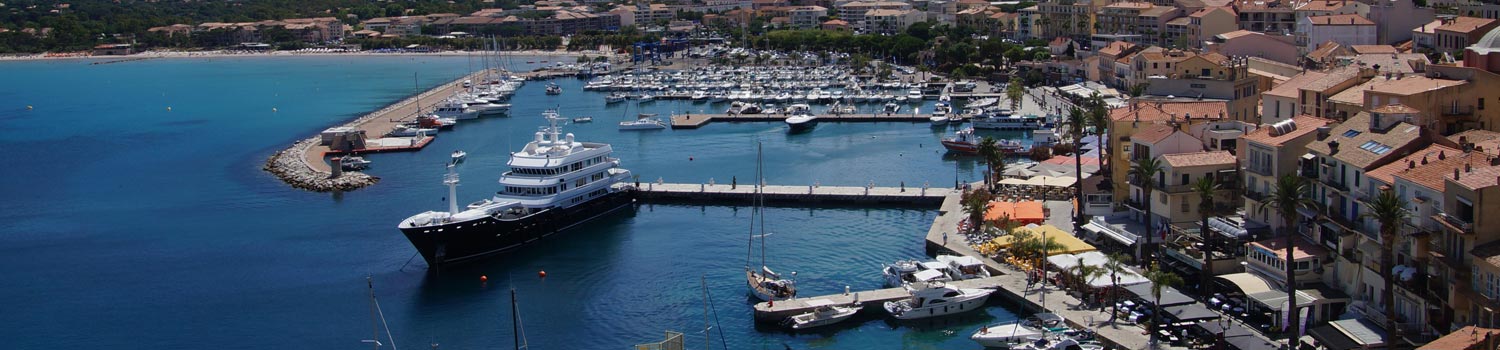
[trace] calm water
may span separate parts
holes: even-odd
[[[617,132],[613,122],[638,112],[721,111],[725,106],[663,101],[641,108],[605,107],[600,94],[581,91],[582,81],[562,79],[563,96],[544,96],[541,83],[529,83],[514,100],[513,117],[466,121],[421,152],[371,155],[379,185],[346,194],[317,194],[291,189],[259,169],[266,157],[288,143],[412,93],[415,80],[424,88],[452,79],[469,69],[465,57],[161,59],[95,66],[78,61],[1,63],[0,132],[0,194],[0,277],[0,347],[17,349],[122,347],[163,349],[360,348],[372,331],[365,276],[372,276],[384,314],[400,347],[416,349],[435,341],[447,349],[511,347],[509,287],[518,289],[527,339],[535,349],[619,349],[660,338],[663,330],[687,331],[691,348],[702,348],[703,300],[699,278],[705,278],[730,349],[827,348],[977,348],[966,336],[980,324],[1015,318],[1003,307],[936,322],[896,323],[872,316],[823,332],[795,334],[752,325],[743,279],[750,210],[731,206],[646,205],[553,238],[517,253],[432,276],[393,225],[418,211],[443,208],[442,165],[453,148],[470,152],[459,199],[468,202],[492,192],[509,150],[518,150],[542,122],[539,111],[557,105],[567,117],[591,115],[597,122],[566,127],[580,139],[612,143],[621,161],[647,181],[660,178],[670,182],[752,181],[756,140],[764,143],[767,182],[775,184],[884,185],[947,186],[979,177],[974,160],[942,156],[936,140],[945,132],[920,123],[822,124],[812,133],[788,136],[780,123],[717,123],[695,131]],[[930,210],[838,207],[816,208],[768,208],[770,266],[782,272],[796,271],[805,295],[877,288],[880,263],[923,255],[921,238],[936,213]]]

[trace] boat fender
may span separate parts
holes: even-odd
[[[538,275],[541,278],[546,278],[547,276],[547,274],[545,270],[539,270]]]

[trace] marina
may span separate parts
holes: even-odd
[[[714,122],[782,122],[792,116],[783,114],[683,114],[671,116],[671,129],[697,129]],[[886,114],[872,113],[870,114],[824,114],[816,116],[820,122],[925,122],[930,119],[931,115],[899,114]]]
[[[827,186],[812,185],[804,186],[766,185],[760,190],[766,201],[775,203],[832,204],[923,205],[936,205],[957,191],[950,188]],[[756,188],[750,184],[740,185],[717,183],[690,184],[676,183],[652,183],[635,184],[621,183],[616,187],[630,187],[637,198],[650,201],[722,202],[749,202],[756,194]]]

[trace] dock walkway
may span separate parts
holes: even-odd
[[[806,186],[766,185],[761,192],[766,202],[797,202],[852,203],[906,205],[935,205],[941,203],[948,196],[957,192],[950,188],[923,188],[919,186],[891,187],[821,186],[810,185]],[[748,202],[754,198],[756,188],[751,184],[742,184],[738,185],[718,183],[713,184],[659,183],[641,183],[635,188],[637,197],[646,200],[713,201],[711,202],[738,201]],[[622,183],[615,186],[635,186]]]
[[[778,322],[791,316],[812,311],[818,306],[829,305],[849,304],[857,301],[866,308],[866,312],[883,312],[883,303],[903,299],[911,296],[910,292],[903,288],[887,288],[877,290],[853,292],[846,294],[839,294],[801,298],[779,301],[773,303],[765,302],[756,304],[754,313],[756,321],[765,322]],[[1003,276],[950,282],[946,283],[953,287],[969,289],[996,289],[1002,282]]]
[[[790,116],[782,114],[740,114],[736,115],[724,114],[684,114],[672,116],[670,121],[672,129],[696,129],[713,122],[781,122]],[[932,115],[928,114],[913,114],[907,113],[883,114],[858,113],[860,114],[818,115],[817,122],[929,122]]]

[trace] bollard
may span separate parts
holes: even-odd
[[[851,287],[847,285],[846,284],[844,291],[844,295],[849,295]]]

